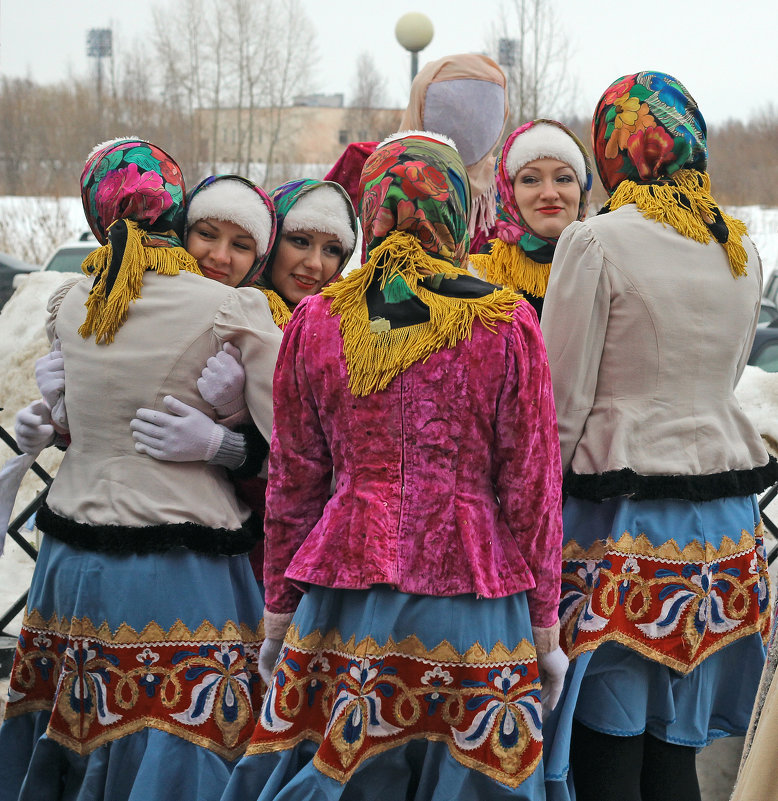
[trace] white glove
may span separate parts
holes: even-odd
[[[25,453],[36,456],[46,447],[54,441],[54,428],[51,422],[50,410],[43,399],[33,402],[19,411],[16,416],[14,430],[15,438],[20,449]]]
[[[545,654],[538,654],[538,662],[541,684],[541,702],[544,715],[549,714],[555,707],[560,698],[569,662],[567,656],[559,646]]]
[[[59,339],[54,339],[53,350],[35,362],[35,378],[42,397],[50,409],[53,409],[58,399],[65,393],[65,379],[64,360],[61,350],[61,344]]]
[[[197,384],[201,397],[215,409],[219,417],[228,417],[242,410],[246,405],[243,391],[245,383],[245,371],[241,361],[240,350],[230,343],[225,341],[222,351],[209,358]]]
[[[209,461],[217,452],[224,436],[224,427],[216,423],[202,412],[169,395],[164,397],[163,401],[170,414],[145,408],[138,409],[136,417],[130,423],[136,451],[147,454],[155,459],[178,462],[201,461]]]
[[[277,639],[265,638],[260,648],[258,663],[258,669],[261,677],[268,687],[270,684],[272,675],[283,645],[283,639]]]

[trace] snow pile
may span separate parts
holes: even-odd
[[[60,273],[41,272],[25,276],[19,287],[0,313],[0,424],[13,436],[14,419],[18,410],[39,397],[39,393],[34,376],[34,361],[48,352],[49,345],[45,330],[47,299],[68,275]],[[9,536],[6,540],[5,552],[0,559],[0,615],[29,588],[34,563]],[[25,477],[15,503],[13,516],[18,515],[44,487],[43,481],[30,471]],[[63,453],[55,448],[47,448],[36,461],[50,474],[55,473],[62,459]],[[4,442],[0,442],[0,464],[3,464],[15,454]],[[20,613],[7,628],[9,632],[18,633],[21,622]],[[37,545],[37,532],[29,529],[28,540]]]
[[[741,407],[760,433],[769,452],[778,458],[778,373],[771,373],[754,366],[746,366],[742,377],[735,390],[736,397]]]

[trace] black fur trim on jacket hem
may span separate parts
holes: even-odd
[[[203,554],[235,555],[249,552],[262,534],[261,520],[253,512],[240,529],[234,530],[214,528],[192,522],[139,526],[111,525],[96,525],[78,522],[58,514],[45,504],[36,513],[36,526],[46,534],[71,546],[91,551],[121,555],[165,552],[177,547],[184,547]]]
[[[257,428],[251,423],[238,425],[234,430],[244,436],[246,445],[246,457],[244,462],[237,468],[228,472],[233,479],[242,479],[254,477],[259,473],[269,452],[269,445]]]
[[[739,497],[761,492],[778,482],[778,463],[772,456],[766,465],[749,469],[702,475],[658,475],[646,476],[638,474],[628,468],[599,474],[576,474],[569,472],[563,481],[563,490],[567,495],[585,500],[598,501],[623,496],[636,500],[676,499],[694,501],[708,501],[726,497]]]

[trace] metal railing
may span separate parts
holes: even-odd
[[[15,517],[8,523],[7,536],[14,540],[19,546],[34,562],[37,558],[38,552],[36,548],[30,544],[22,532],[22,528],[32,515],[42,506],[48,493],[49,487],[54,478],[35,462],[30,469],[45,483],[44,489]],[[8,609],[0,614],[0,636],[4,635],[9,636],[5,631],[6,626],[15,618],[24,607],[26,603],[28,592],[24,592]],[[4,428],[0,425],[0,439],[17,454],[21,453],[14,439]]]

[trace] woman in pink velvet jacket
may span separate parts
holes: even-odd
[[[285,333],[274,380],[274,416],[266,520],[266,636],[260,659],[270,685],[254,737],[227,790],[224,801],[276,798],[337,798],[345,791],[358,798],[539,798],[543,792],[541,708],[554,707],[567,661],[558,645],[558,603],[561,550],[561,470],[554,407],[545,351],[533,307],[512,292],[480,281],[467,273],[469,183],[457,149],[433,135],[416,132],[385,142],[366,162],[361,181],[361,219],[370,259],[358,270],[298,305]],[[337,488],[329,499],[333,469]]]

